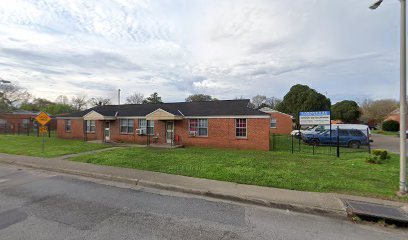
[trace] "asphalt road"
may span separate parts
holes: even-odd
[[[76,239],[120,240],[125,239],[265,239],[271,240],[298,239],[353,239],[368,240],[383,239],[408,239],[407,231],[355,224],[342,220],[236,203],[177,193],[140,188],[131,185],[81,178],[26,169],[20,169],[0,164],[0,240],[37,239],[41,240]]]
[[[372,144],[372,149],[386,149],[391,152],[395,153],[399,153],[399,137],[395,136],[382,135],[378,134],[372,134],[373,143]]]

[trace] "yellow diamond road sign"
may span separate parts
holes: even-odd
[[[43,126],[47,124],[51,119],[51,117],[47,114],[44,112],[42,112],[36,116],[35,120],[40,124]]]
[[[48,127],[46,126],[40,126],[39,128],[39,132],[40,134],[44,134],[48,133]]]

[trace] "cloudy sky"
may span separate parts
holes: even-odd
[[[146,96],[155,91],[167,102],[184,100],[186,96],[195,93],[209,94],[221,99],[229,99],[240,96],[248,98],[257,94],[279,97],[283,97],[292,85],[299,83],[308,85],[331,98],[333,102],[344,99],[362,100],[366,98],[398,98],[399,78],[399,0],[386,0],[380,8],[373,12],[367,8],[374,0],[241,0],[77,0],[14,0],[0,2],[0,77],[29,89],[36,96],[52,99],[61,94],[72,96],[83,93],[91,97],[114,97],[118,88],[122,89],[123,98],[132,92],[140,92]]]

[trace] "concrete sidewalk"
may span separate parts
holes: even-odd
[[[237,201],[265,206],[315,214],[346,218],[347,214],[342,199],[348,199],[376,203],[398,206],[403,206],[403,203],[353,196],[330,193],[323,193],[307,192],[240,184],[196,178],[161,173],[132,169],[97,165],[64,160],[64,157],[56,158],[45,158],[0,154],[0,163],[10,164],[40,169],[101,179],[123,182],[148,187],[194,194]]]

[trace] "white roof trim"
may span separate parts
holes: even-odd
[[[186,116],[181,112],[178,108],[178,112],[183,116]]]
[[[278,113],[286,115],[292,118],[293,120],[293,116],[289,114],[284,113],[273,109],[269,110],[265,110],[259,109],[261,111],[267,113]]]

